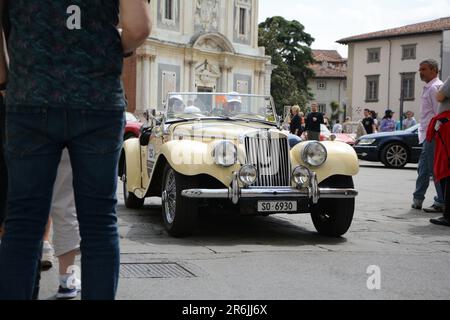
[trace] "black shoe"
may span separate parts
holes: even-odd
[[[450,227],[450,219],[449,219],[445,217],[442,217],[437,219],[432,219],[429,221],[433,224],[437,225]]]
[[[444,211],[443,212],[443,207],[437,206],[438,205],[434,205],[429,208],[424,208],[423,211],[427,213],[443,213]]]

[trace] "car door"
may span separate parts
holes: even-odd
[[[419,144],[418,130],[416,128],[416,130],[412,132],[409,136],[408,146],[409,144],[411,151],[411,157],[410,161],[414,163],[417,163],[420,157],[422,150],[422,144]]]

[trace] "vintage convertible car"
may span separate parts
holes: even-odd
[[[125,202],[128,208],[141,208],[146,197],[162,197],[162,214],[166,229],[170,235],[178,237],[190,235],[194,230],[199,209],[211,211],[219,207],[245,215],[258,215],[311,213],[313,222],[318,232],[326,236],[339,237],[347,232],[352,222],[357,192],[354,188],[353,177],[359,170],[358,159],[353,147],[337,141],[314,142],[310,141],[302,142],[290,150],[287,136],[281,129],[281,123],[276,115],[273,100],[270,96],[209,93],[172,93],[167,96],[162,117],[152,116],[149,125],[143,128],[140,138],[130,139],[125,142],[119,165],[119,175],[123,181]]]

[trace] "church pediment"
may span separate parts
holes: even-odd
[[[202,33],[193,37],[191,41],[192,47],[199,50],[204,51],[221,53],[224,52],[235,53],[234,47],[231,43],[226,37],[219,33]]]

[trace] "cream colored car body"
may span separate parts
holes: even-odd
[[[177,172],[186,176],[208,175],[223,184],[223,188],[229,188],[233,178],[233,173],[238,172],[246,160],[245,148],[243,142],[244,137],[263,131],[269,130],[272,136],[287,136],[274,125],[248,121],[204,120],[196,120],[178,123],[166,124],[153,128],[148,146],[141,146],[138,138],[127,140],[124,144],[123,156],[126,158],[127,190],[139,198],[154,196],[161,196],[161,178],[166,162]],[[328,157],[325,163],[319,168],[315,168],[308,165],[302,160],[301,153],[308,142],[302,142],[290,150],[290,165],[291,170],[300,165],[304,166],[315,172],[319,183],[334,175],[353,176],[359,172],[358,158],[353,148],[343,142],[328,141],[322,143],[327,149]],[[224,141],[224,137],[235,144],[238,151],[238,160],[235,165],[225,168],[215,164],[213,160],[212,152],[217,142]],[[293,182],[292,187],[296,187]]]

